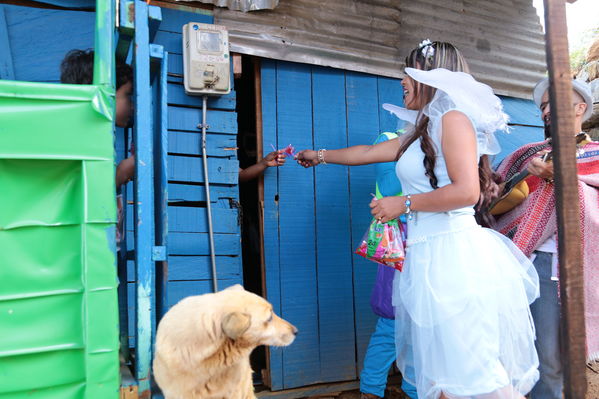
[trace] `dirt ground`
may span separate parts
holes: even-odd
[[[411,399],[407,396],[406,396],[400,388],[392,386],[386,391],[385,399]],[[352,391],[350,392],[345,392],[336,399],[360,399],[360,391]]]
[[[590,399],[599,399],[599,361],[590,366],[587,370],[587,377],[588,385],[586,398]]]
[[[302,399],[360,399],[360,394],[359,390],[350,391],[320,396],[314,396]],[[385,399],[411,399],[404,394],[399,387],[391,386],[386,391]]]
[[[587,375],[588,387],[586,399],[599,399],[599,362],[593,364],[591,367],[587,368]],[[355,391],[351,391],[334,394],[328,396],[324,396],[305,398],[303,399],[360,399],[360,392],[356,389]],[[404,394],[398,386],[389,386],[384,399],[409,399],[409,397]]]

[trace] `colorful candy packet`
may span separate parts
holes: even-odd
[[[355,253],[377,263],[392,267],[402,272],[405,255],[406,230],[402,222],[396,219],[383,223],[373,218],[369,227],[362,239]],[[378,199],[375,195],[371,193],[374,199]]]
[[[367,231],[364,235],[357,248],[355,253],[377,263],[392,267],[399,271],[403,271],[403,264],[405,256],[405,231],[402,223],[395,219],[383,223],[373,218],[373,219]]]

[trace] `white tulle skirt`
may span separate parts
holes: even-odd
[[[416,386],[419,399],[438,399],[442,392],[448,399],[513,399],[529,392],[538,379],[538,359],[534,344],[535,334],[529,306],[539,295],[538,277],[532,264],[508,239],[492,230],[478,226],[472,215],[443,213],[420,213],[408,222],[408,247],[403,272],[396,272],[393,290],[393,302],[396,314],[396,331],[397,363],[404,376],[415,375],[415,380],[409,382]]]

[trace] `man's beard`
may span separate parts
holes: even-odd
[[[544,133],[545,139],[547,139],[551,137],[551,126],[549,122],[545,122],[544,125]]]
[[[546,116],[542,119],[544,124],[544,133],[545,139],[549,139],[551,136],[551,120],[550,115],[544,115]]]

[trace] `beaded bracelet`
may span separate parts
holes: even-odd
[[[326,162],[324,158],[325,152],[328,150],[324,149],[319,149],[317,153],[317,159],[319,164],[326,164]]]
[[[411,220],[413,216],[411,208],[411,195],[409,194],[405,196],[405,203],[406,209],[404,213],[405,214],[406,214],[408,219]]]

